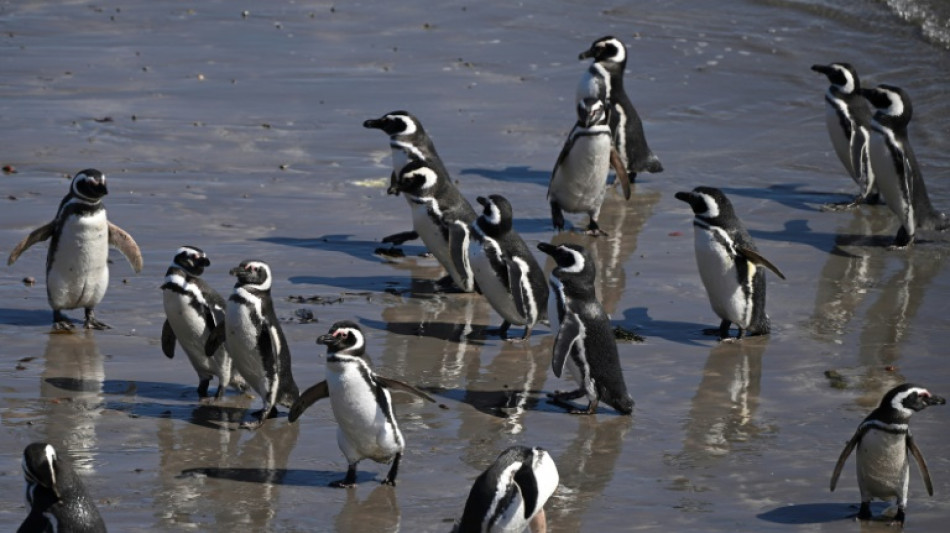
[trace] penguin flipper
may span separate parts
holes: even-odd
[[[451,258],[454,268],[460,278],[461,286],[459,288],[465,292],[473,292],[474,288],[474,279],[469,261],[469,252],[470,234],[468,225],[461,221],[457,220],[448,225],[448,238]]]
[[[423,391],[409,384],[402,381],[390,378],[386,378],[378,375],[374,375],[374,379],[382,386],[391,389],[409,393],[419,397],[430,402],[435,403],[436,400]]]
[[[629,200],[631,195],[630,181],[625,167],[616,148],[611,147],[610,160],[611,165],[614,169],[616,176],[616,180],[620,182],[625,200]]]
[[[206,342],[205,351],[206,356],[212,357],[225,342],[225,328],[224,324],[221,324],[212,330]]]
[[[135,273],[140,273],[143,267],[143,260],[141,252],[137,244],[130,234],[114,224],[110,222],[108,225],[109,244],[115,247],[125,256]]]
[[[922,477],[928,492],[929,496],[933,496],[933,485],[927,465],[922,453],[917,446],[912,436],[908,432],[906,439],[907,448],[917,461]]]
[[[772,263],[758,252],[748,248],[740,248],[738,253],[754,264],[765,267],[774,272],[777,276],[783,280],[786,279],[785,275]]]
[[[7,264],[12,265],[23,252],[38,242],[47,240],[53,235],[54,229],[54,221],[46,224],[34,230],[18,244],[14,248],[9,255]]]
[[[869,133],[863,126],[857,126],[851,135],[850,150],[850,157],[852,168],[854,172],[854,179],[860,187],[860,198],[866,198],[871,192],[871,182],[869,173],[870,167],[868,145],[869,138]]]
[[[526,274],[519,264],[510,258],[505,258],[505,264],[507,269],[509,289],[514,301],[515,307],[521,317],[529,322],[533,322],[533,318],[529,316],[528,301],[526,290],[530,289],[526,286]]]
[[[288,417],[289,422],[294,422],[302,415],[304,411],[319,400],[325,398],[329,397],[328,383],[324,380],[309,388],[304,391],[293,404],[290,409]]]
[[[574,130],[573,127],[558,157],[555,165],[552,171],[551,178],[547,195],[547,199],[551,200],[551,184],[553,184],[557,172],[570,152],[574,142]]]
[[[174,358],[175,345],[177,340],[175,334],[170,325],[169,321],[166,319],[163,324],[161,341],[163,353],[170,359]]]
[[[560,377],[565,363],[573,350],[578,338],[580,327],[579,321],[574,313],[565,313],[564,319],[561,323],[555,341],[552,360],[552,368],[556,377]]]
[[[846,445],[842,451],[837,461],[831,478],[830,487],[830,491],[834,491],[839,477],[847,459],[855,448],[860,442],[867,430],[867,426],[862,425]]]

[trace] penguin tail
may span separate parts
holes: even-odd
[[[650,173],[658,173],[663,172],[664,168],[661,162],[655,155],[651,153],[647,159],[645,163],[645,167],[643,170]]]

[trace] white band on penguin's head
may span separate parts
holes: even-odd
[[[929,397],[931,396],[930,392],[926,389],[918,387],[914,387],[895,395],[891,402],[891,407],[892,407],[906,417],[910,417],[914,412],[910,409],[906,408],[903,404],[904,401],[909,395],[916,394],[923,397]]]
[[[703,199],[706,205],[706,211],[703,213],[696,213],[709,218],[715,218],[719,216],[719,209],[718,202],[711,196],[705,193],[695,193]]]
[[[404,126],[402,131],[397,134],[400,135],[411,135],[417,132],[417,127],[414,120],[410,117],[405,115],[400,114],[398,115],[388,115],[387,118],[393,120],[397,120],[403,123]]]
[[[903,101],[900,94],[894,91],[887,89],[879,88],[878,90],[887,95],[890,103],[890,105],[882,110],[886,115],[898,117],[904,114],[904,108]]]
[[[425,180],[419,189],[426,190],[433,188],[436,184],[438,180],[438,176],[436,172],[430,168],[426,167],[421,167],[405,174],[405,178],[413,178],[417,176],[422,176]]]
[[[560,271],[568,273],[579,273],[583,271],[585,267],[585,262],[584,255],[578,251],[567,247],[562,246],[561,249],[570,253],[573,257],[573,264],[568,267],[562,267]]]

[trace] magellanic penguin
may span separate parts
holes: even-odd
[[[766,292],[765,267],[776,273],[782,279],[786,279],[778,268],[759,254],[753,240],[736,214],[730,201],[719,189],[701,186],[690,192],[677,192],[675,198],[688,203],[694,213],[694,243],[696,260],[701,279],[706,289],[712,308],[722,321],[717,331],[721,341],[728,338],[730,325],[735,323],[738,328],[737,338],[747,335],[752,336],[769,334],[770,322],[765,310]]]
[[[475,288],[464,288],[459,283],[460,278],[451,263],[446,244],[430,237],[441,233],[445,221],[463,220],[467,225],[476,219],[476,212],[458,190],[421,123],[416,117],[405,111],[395,111],[376,119],[366,120],[363,125],[367,128],[378,129],[389,135],[393,167],[388,193],[397,195],[405,190],[399,183],[406,174],[406,166],[413,162],[419,162],[420,166],[427,169],[423,181],[433,182],[427,188],[434,203],[429,204],[440,209],[432,216],[421,216],[418,212],[418,197],[406,197],[413,214],[413,230],[388,236],[383,239],[384,243],[400,244],[406,241],[421,237],[428,248],[448,272],[451,279],[463,292],[473,292]]]
[[[874,109],[869,150],[871,166],[875,181],[886,203],[899,219],[901,225],[893,244],[893,248],[903,248],[913,243],[917,229],[945,231],[950,225],[946,215],[935,210],[930,202],[919,165],[909,141],[907,129],[913,110],[909,96],[900,88],[889,85],[880,85],[872,89],[862,89],[861,93]]]
[[[60,456],[52,445],[42,442],[35,442],[28,445],[23,452],[22,467],[26,483],[26,499],[30,512],[17,531],[24,533],[43,532],[62,533],[66,532],[85,533],[106,533],[106,527],[93,499],[87,492],[80,478],[76,473],[67,459]]]
[[[344,479],[331,482],[331,486],[344,488],[356,485],[357,463],[367,458],[380,463],[391,463],[390,469],[382,484],[395,485],[400,461],[406,444],[393,412],[390,389],[407,392],[434,403],[433,398],[418,389],[400,381],[380,376],[373,372],[365,355],[366,340],[358,324],[351,321],[339,321],[330,328],[329,333],[318,338],[316,342],[327,346],[326,379],[307,389],[293,405],[289,417],[290,422],[296,421],[306,409],[320,399],[329,397],[333,413],[338,425],[337,439],[338,444],[348,463],[348,469]]]
[[[457,238],[453,243],[453,256],[457,271],[472,273],[479,289],[503,320],[498,332],[503,339],[507,339],[507,332],[512,324],[526,326],[522,340],[528,339],[536,322],[547,320],[547,308],[549,291],[543,270],[519,234],[514,230],[512,208],[507,199],[499,195],[477,198],[478,203],[484,207],[483,212],[471,226],[467,236],[469,245],[466,251],[462,243],[456,244]]]
[[[931,405],[942,405],[946,403],[945,399],[932,394],[925,388],[911,384],[902,384],[885,393],[879,406],[864,419],[839,456],[831,478],[830,490],[834,491],[845,462],[853,450],[857,449],[857,478],[861,496],[861,505],[857,517],[865,521],[871,518],[870,501],[875,498],[883,500],[897,499],[897,512],[894,521],[903,525],[908,496],[909,478],[909,452],[916,460],[929,495],[933,496],[933,485],[927,465],[910,432],[909,421],[914,412],[920,411]]]
[[[290,349],[275,312],[271,296],[272,273],[268,264],[258,260],[245,260],[228,272],[238,279],[226,304],[224,327],[217,327],[209,338],[204,352],[208,355],[216,354],[223,341],[238,372],[262,398],[263,406],[258,420],[253,423],[245,423],[241,426],[252,429],[259,428],[269,417],[276,416],[276,404],[290,407],[299,398],[299,391],[292,374]]]
[[[849,174],[859,187],[859,192],[853,201],[842,206],[848,208],[862,203],[875,204],[880,203],[879,195],[870,168],[868,145],[871,132],[871,113],[866,100],[861,94],[860,80],[856,71],[850,63],[832,63],[828,65],[812,65],[811,70],[824,74],[828,78],[830,85],[825,95],[826,111],[826,125],[835,152]]]
[[[162,286],[164,307],[166,318],[162,330],[162,351],[170,359],[174,357],[176,343],[180,343],[199,378],[198,394],[201,399],[207,397],[210,383],[213,377],[218,376],[218,387],[215,398],[220,400],[229,384],[242,391],[246,385],[243,379],[233,367],[231,359],[223,345],[210,357],[205,354],[205,347],[212,332],[225,321],[225,300],[200,277],[206,267],[210,265],[210,260],[201,249],[191,246],[182,246],[177,251],[168,269]]]
[[[622,414],[632,414],[634,401],[628,393],[623,377],[615,337],[607,315],[601,303],[596,299],[594,282],[596,269],[589,252],[581,246],[574,244],[554,245],[542,242],[537,245],[540,250],[554,259],[557,265],[551,273],[550,282],[557,301],[558,329],[553,350],[552,365],[555,376],[561,377],[565,365],[578,385],[578,389],[572,392],[552,394],[553,402],[565,407],[573,414],[594,414],[600,401],[605,402]],[[586,395],[590,403],[586,410],[577,409],[566,402]]]
[[[108,221],[102,199],[108,193],[105,174],[93,168],[79,171],[72,180],[70,192],[63,198],[54,220],[33,231],[12,250],[7,263],[11,266],[25,250],[38,242],[51,239],[47,256],[46,275],[48,301],[53,310],[53,326],[55,330],[71,330],[75,326],[61,311],[68,309],[85,308],[85,329],[109,329],[108,325],[95,318],[94,309],[104,297],[109,282],[108,252],[110,245],[115,247],[126,257],[136,274],[144,267],[141,251],[132,237],[125,231]]]
[[[640,118],[624,89],[623,80],[627,58],[625,45],[617,38],[610,36],[605,36],[593,42],[589,49],[579,54],[579,61],[594,57],[594,61],[582,77],[577,88],[576,103],[588,98],[599,99],[607,103],[609,123],[613,145],[618,153],[629,180],[634,181],[638,172],[660,173],[664,167],[648,146]]]
[[[532,533],[544,533],[547,529],[544,505],[559,485],[559,475],[553,459],[544,449],[536,447],[512,446],[501,453],[491,466],[476,479],[469,494],[461,520],[455,526],[453,533],[520,533],[529,529]]]
[[[453,256],[453,249],[467,255],[467,245],[470,227],[476,218],[475,212],[449,180],[442,178],[428,162],[420,159],[411,161],[401,168],[396,179],[396,188],[404,194],[411,207],[414,227],[429,250],[448,272],[455,285],[464,292],[473,292],[475,288],[473,276],[466,257]]]
[[[547,196],[551,209],[553,226],[559,231],[564,228],[563,211],[574,213],[585,213],[589,215],[588,232],[592,235],[604,235],[597,222],[605,195],[609,169],[613,164],[626,199],[630,198],[630,186],[624,168],[611,144],[604,101],[594,98],[586,98],[577,103],[577,119],[560,153],[552,173]]]

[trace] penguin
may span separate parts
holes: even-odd
[[[556,299],[559,324],[553,350],[552,365],[555,376],[560,378],[565,365],[580,388],[572,392],[551,394],[553,402],[566,408],[573,414],[594,414],[601,400],[626,416],[632,414],[634,401],[628,393],[622,374],[616,342],[608,316],[602,305],[595,297],[595,266],[589,253],[584,247],[574,244],[555,245],[543,242],[538,244],[538,249],[553,258],[557,265],[551,273],[550,284]],[[576,409],[566,402],[586,395],[590,406],[585,410]]]
[[[728,340],[730,325],[734,323],[738,328],[737,340],[746,335],[752,336],[769,334],[771,321],[765,311],[766,295],[765,271],[758,267],[766,267],[784,280],[785,276],[779,269],[759,253],[751,237],[736,214],[730,201],[719,189],[701,186],[690,192],[677,192],[674,198],[688,203],[694,213],[694,243],[697,266],[713,310],[722,319],[718,332],[720,340]]]
[[[432,141],[418,119],[409,112],[400,110],[389,113],[377,119],[365,120],[364,128],[378,129],[389,135],[393,166],[388,193],[395,196],[404,191],[400,186],[400,181],[405,173],[405,166],[414,161],[419,162],[434,174],[437,187],[433,191],[439,208],[444,210],[442,215],[422,217],[417,212],[418,198],[405,197],[413,213],[413,230],[384,237],[382,242],[399,245],[407,241],[422,237],[426,245],[448,272],[451,280],[464,292],[473,292],[474,288],[465,289],[458,285],[459,277],[451,263],[449,255],[436,238],[433,245],[424,236],[441,233],[441,219],[455,220],[459,219],[469,223],[477,217],[476,212],[458,190],[437,152]],[[445,279],[441,283],[446,286],[450,279]]]
[[[612,143],[618,154],[629,181],[633,182],[638,172],[660,173],[664,170],[661,163],[648,146],[640,117],[625,91],[623,84],[623,77],[626,65],[626,47],[620,40],[612,36],[605,36],[593,42],[589,49],[579,54],[578,60],[595,59],[579,82],[576,93],[576,99],[578,103],[587,98],[595,98],[606,102]]]
[[[933,485],[927,465],[910,432],[909,423],[911,416],[929,406],[946,404],[946,399],[932,394],[926,388],[907,383],[893,388],[884,395],[879,406],[864,419],[839,456],[831,477],[830,490],[834,491],[842,469],[851,452],[857,449],[857,478],[861,496],[861,504],[857,518],[863,520],[871,519],[870,501],[874,498],[885,500],[897,499],[897,513],[893,522],[904,524],[909,482],[909,452],[916,460],[929,495],[933,497]]]
[[[935,210],[930,202],[920,168],[908,138],[907,127],[912,117],[913,110],[910,98],[903,89],[890,85],[880,85],[872,89],[862,89],[861,94],[867,99],[874,111],[871,123],[871,135],[869,145],[869,157],[874,179],[886,203],[899,219],[901,226],[894,240],[893,248],[903,248],[913,243],[917,229],[944,231],[950,226],[946,215]]]
[[[73,330],[75,326],[61,311],[83,307],[85,311],[84,328],[103,330],[111,327],[95,318],[94,309],[104,297],[109,282],[108,251],[110,246],[116,247],[126,258],[136,273],[141,272],[143,265],[142,253],[134,240],[125,230],[108,221],[102,199],[108,192],[105,175],[97,169],[86,169],[77,173],[72,180],[69,193],[64,197],[53,220],[32,232],[12,249],[7,264],[12,265],[23,252],[38,242],[51,239],[46,262],[47,299],[53,311],[53,329],[59,331]]]
[[[232,361],[223,345],[210,357],[205,355],[205,347],[208,339],[215,328],[224,323],[226,301],[200,277],[206,267],[210,265],[210,260],[201,249],[191,246],[182,246],[178,250],[166,272],[163,285],[163,302],[166,318],[162,330],[162,351],[170,359],[174,357],[176,342],[181,345],[199,377],[198,394],[200,398],[208,398],[208,388],[213,377],[218,376],[218,387],[214,399],[222,398],[229,384],[242,391],[246,386],[243,379],[232,367]]]
[[[344,488],[355,487],[358,461],[368,458],[380,463],[391,463],[390,469],[382,484],[395,486],[400,462],[405,446],[405,442],[394,415],[390,390],[398,390],[416,395],[430,402],[436,401],[427,394],[403,382],[377,375],[372,371],[365,353],[366,341],[359,324],[345,320],[334,323],[328,333],[319,337],[316,342],[327,346],[326,379],[307,389],[291,407],[289,420],[294,423],[307,408],[322,398],[330,398],[331,407],[338,425],[337,439],[338,444],[348,463],[348,469],[344,479],[332,481],[329,486]]]
[[[624,168],[615,149],[612,148],[604,101],[596,98],[586,98],[578,102],[576,110],[578,118],[560,153],[552,173],[547,196],[551,207],[553,226],[559,231],[564,228],[563,210],[573,213],[583,212],[589,215],[588,233],[595,236],[607,234],[599,228],[597,220],[605,196],[607,176],[612,163],[617,173],[617,180],[622,184],[625,200],[630,198],[629,181],[626,177]]]
[[[521,237],[513,228],[512,208],[507,199],[499,195],[492,195],[488,197],[478,197],[477,201],[483,208],[483,212],[469,228],[468,251],[453,241],[453,259],[459,272],[471,273],[479,289],[503,320],[498,332],[502,339],[508,339],[507,332],[512,324],[526,326],[521,340],[528,341],[535,323],[547,320],[547,306],[549,291],[543,270]]]
[[[35,442],[28,445],[23,452],[22,467],[26,483],[26,499],[30,512],[18,529],[18,533],[50,532],[55,533],[106,533],[106,527],[93,499],[87,492],[81,480],[68,460],[58,454],[52,445],[42,442]]]
[[[205,350],[206,355],[213,356],[224,342],[237,371],[262,398],[263,407],[256,422],[241,424],[245,428],[256,429],[263,425],[267,418],[275,416],[277,403],[290,408],[300,395],[292,374],[290,349],[276,315],[271,297],[272,273],[268,264],[262,261],[248,259],[230,270],[229,274],[238,278],[226,304],[224,324],[216,328],[209,337]]]
[[[419,159],[411,161],[402,167],[396,179],[397,190],[403,193],[411,206],[413,225],[431,253],[448,272],[455,285],[464,292],[475,292],[474,279],[467,258],[453,257],[453,249],[459,250],[463,255],[467,255],[470,227],[476,219],[476,213],[449,181],[440,176],[438,172],[428,161]]]
[[[831,84],[825,95],[826,109],[826,126],[835,152],[847,171],[859,188],[858,194],[851,202],[833,207],[847,209],[863,203],[872,204],[880,204],[880,197],[870,169],[868,146],[871,130],[871,113],[866,100],[861,94],[860,80],[854,67],[848,63],[834,63],[827,65],[812,65],[811,70],[824,74]]]
[[[558,487],[559,477],[556,465],[548,452],[538,447],[512,446],[501,453],[491,466],[476,478],[468,497],[461,519],[456,525],[452,533],[520,533],[529,529],[532,533],[544,533],[547,527],[544,505]]]

